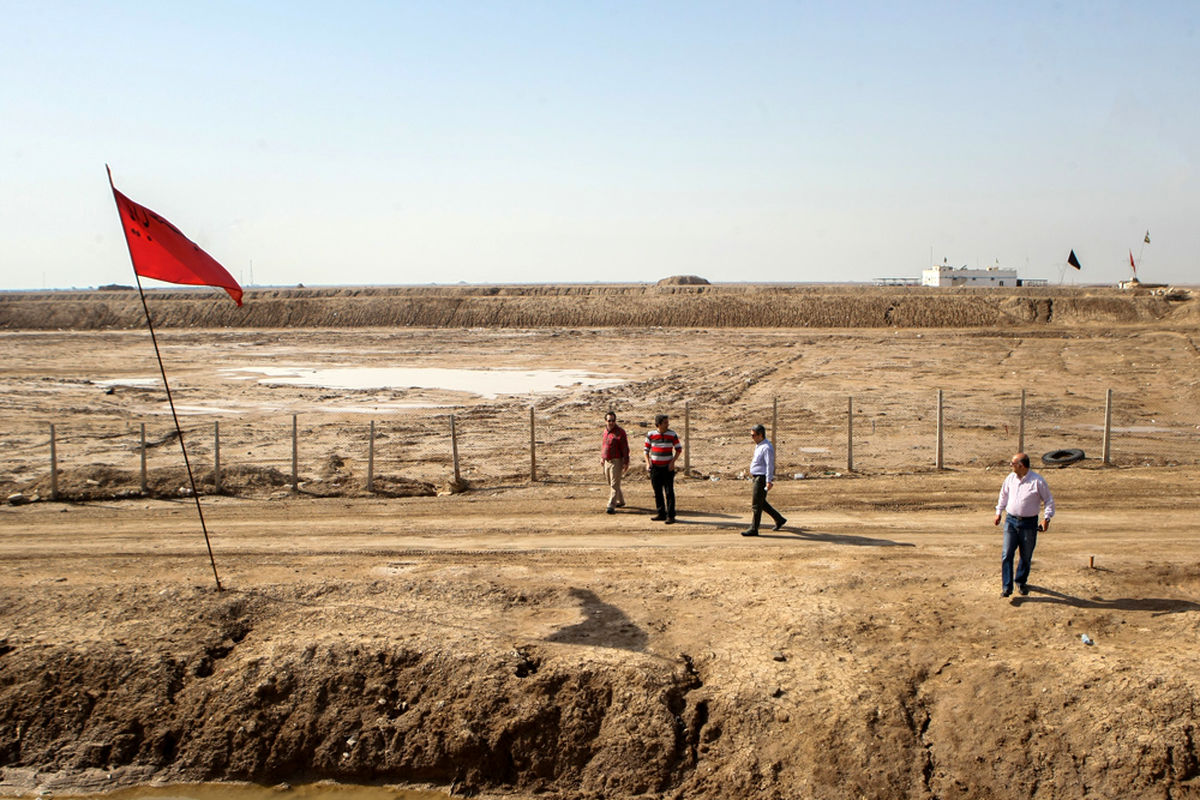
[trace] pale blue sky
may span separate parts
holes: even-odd
[[[917,276],[931,261],[974,266],[1001,264],[1056,283],[1072,247],[1085,267],[1067,281],[1110,282],[1126,277],[1132,248],[1143,280],[1200,284],[1200,5],[1185,2],[943,3],[671,2],[79,2],[0,0],[0,289],[86,287],[133,279],[103,166],[110,163],[118,189],[174,222],[244,282],[275,285],[648,281],[675,274],[699,274],[715,282],[865,280],[880,276]]]

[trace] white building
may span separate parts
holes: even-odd
[[[1017,276],[1017,270],[995,266],[982,269],[957,268],[942,264],[922,271],[922,285],[937,287],[974,286],[983,287],[1013,287],[1035,283],[1032,281],[1020,281]]]

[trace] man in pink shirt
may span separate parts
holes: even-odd
[[[1020,556],[1015,575],[1015,582],[1021,595],[1028,595],[1027,582],[1038,532],[1047,530],[1055,512],[1054,501],[1046,481],[1038,474],[1030,470],[1030,462],[1026,453],[1016,453],[1011,460],[1012,471],[1003,482],[997,503],[994,524],[1000,525],[1002,513],[1006,515],[1002,554],[1002,599],[1011,596],[1014,581],[1013,566],[1014,555],[1019,552]],[[1038,514],[1044,504],[1044,522],[1038,525]]]

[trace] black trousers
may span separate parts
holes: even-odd
[[[651,483],[653,487],[658,515],[662,515],[670,519],[675,519],[676,511],[674,485],[675,471],[668,466],[651,466],[649,471]]]
[[[771,506],[767,499],[766,475],[755,475],[751,477],[753,482],[752,499],[752,507],[753,515],[752,530],[758,530],[763,512],[767,513],[777,524],[782,524],[785,518],[775,509]]]

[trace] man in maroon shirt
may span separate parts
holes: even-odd
[[[605,416],[605,429],[602,433],[601,452],[601,463],[610,488],[610,495],[606,510],[607,514],[614,514],[616,508],[625,506],[621,485],[622,478],[630,467],[630,456],[626,432],[618,425],[615,412],[610,410]]]

